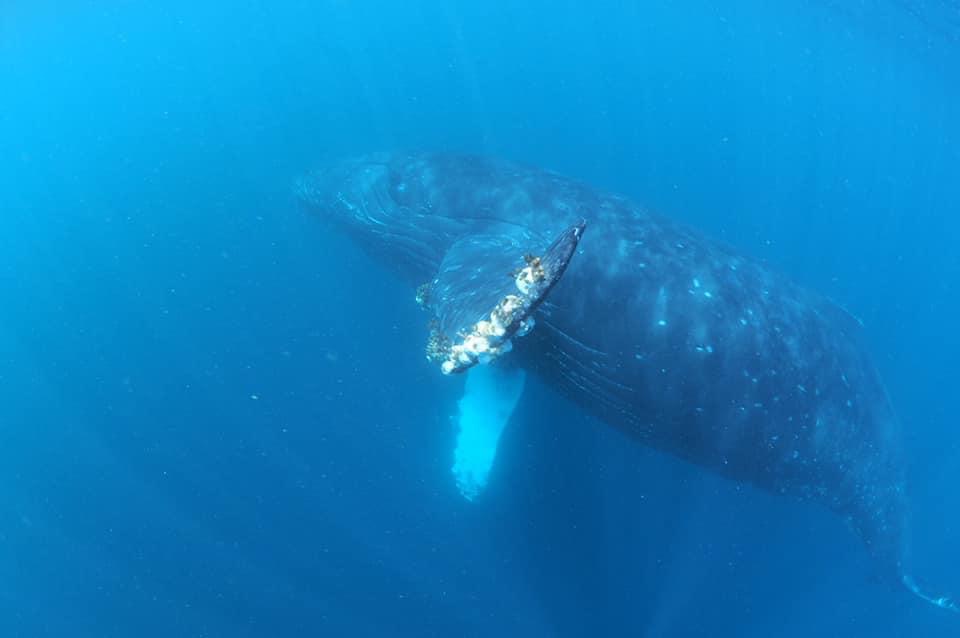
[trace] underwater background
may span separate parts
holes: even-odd
[[[444,378],[424,359],[425,317],[400,279],[299,210],[291,189],[297,175],[336,158],[382,148],[480,152],[547,167],[620,193],[714,235],[827,294],[863,320],[871,351],[905,427],[917,574],[960,595],[960,429],[957,422],[960,301],[960,6],[950,1],[496,2],[349,0],[252,2],[6,1],[0,14],[0,637],[521,636],[960,636],[960,619],[876,582],[861,543],[833,515],[727,481],[632,443],[531,382],[504,437],[488,490],[476,504],[460,498],[450,474],[459,379]]]

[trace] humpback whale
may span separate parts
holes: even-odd
[[[374,153],[332,164],[299,178],[295,188],[302,206],[341,229],[409,282],[427,313],[426,356],[445,374],[466,373],[453,471],[462,495],[473,500],[482,492],[501,432],[523,393],[525,374],[534,374],[590,414],[636,440],[734,480],[826,507],[847,522],[862,540],[883,578],[939,607],[958,611],[950,597],[930,595],[917,584],[908,565],[908,515],[898,418],[866,350],[859,321],[836,304],[724,244],[622,197],[549,171],[479,156],[438,153]]]

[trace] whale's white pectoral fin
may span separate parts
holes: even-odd
[[[418,289],[417,300],[432,316],[426,351],[428,360],[438,365],[444,374],[467,373],[466,380],[456,419],[458,431],[452,471],[461,495],[473,501],[486,486],[501,435],[523,392],[526,372],[516,368],[498,365],[497,360],[512,350],[513,339],[525,336],[534,326],[533,314],[563,275],[581,239],[586,222],[580,221],[562,232],[550,242],[514,225],[508,225],[499,233],[467,235],[454,242],[446,252],[435,278]]]
[[[452,469],[458,489],[466,499],[473,501],[486,486],[491,468],[495,458],[500,437],[523,392],[526,374],[523,370],[492,365],[480,365],[472,368],[467,372],[463,395],[459,402],[456,423],[458,430],[457,440]]]

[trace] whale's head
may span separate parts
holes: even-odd
[[[295,185],[296,195],[306,210],[328,223],[333,228],[344,233],[364,250],[415,283],[423,282],[434,275],[448,247],[468,230],[470,223],[449,213],[450,208],[436,203],[437,194],[432,186],[434,172],[430,159],[422,156],[374,153],[329,164],[300,178]]]

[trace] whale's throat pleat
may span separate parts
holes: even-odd
[[[509,420],[523,392],[526,374],[523,370],[492,365],[473,367],[468,371],[463,395],[459,402],[456,423],[458,431],[452,470],[460,493],[469,500],[474,500],[486,486],[501,435]]]

